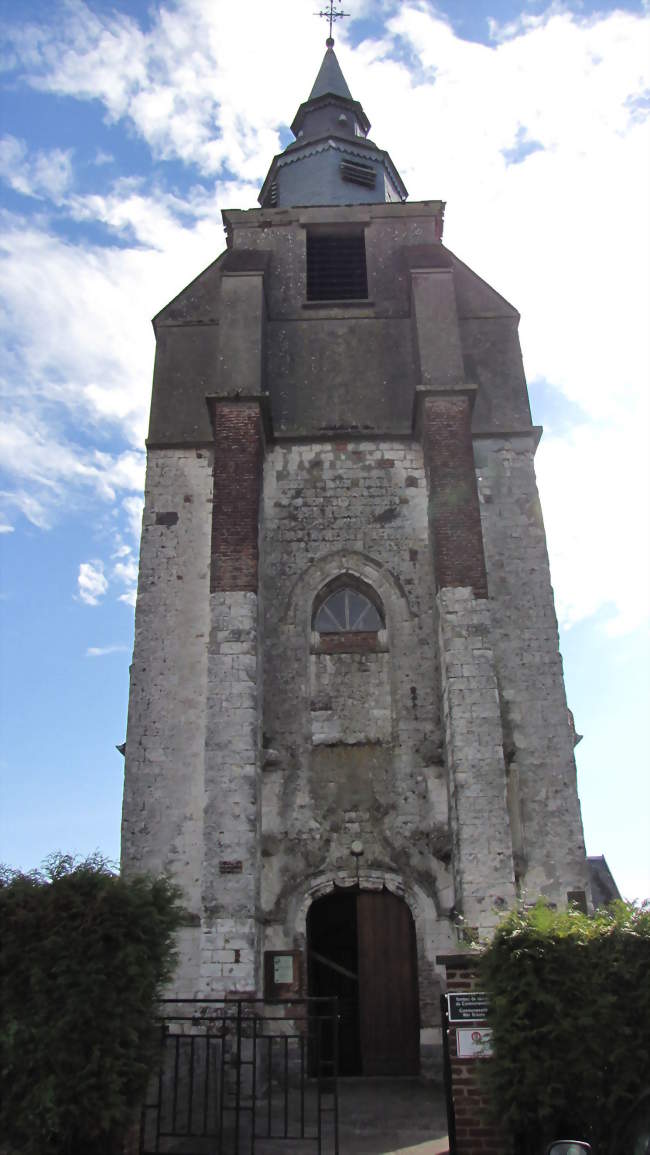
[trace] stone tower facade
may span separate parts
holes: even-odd
[[[440,979],[435,957],[489,932],[516,897],[585,900],[588,884],[574,760],[546,547],[533,464],[540,430],[532,424],[513,307],[443,245],[443,202],[411,202],[389,155],[368,139],[369,121],[349,92],[330,42],[313,91],[292,122],[296,141],[273,161],[256,209],[224,211],[227,250],[154,319],[157,340],[126,752],[123,842],[124,870],[170,873],[182,886],[187,914],[175,991],[186,996],[219,997],[236,990],[263,994],[266,952],[296,952],[295,990],[325,990],[315,959],[342,969],[366,977],[359,999],[382,1000],[381,984],[413,983],[420,1052],[424,1065],[436,1052]],[[398,979],[400,951],[412,954],[408,979]]]

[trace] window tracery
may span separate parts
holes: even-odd
[[[350,586],[344,586],[329,594],[317,610],[314,619],[314,629],[321,634],[327,634],[347,632],[377,632],[383,628],[383,623],[377,608],[363,592]]]

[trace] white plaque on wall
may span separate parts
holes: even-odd
[[[492,1053],[492,1045],[491,1041],[492,1033],[491,1029],[474,1027],[475,1028],[457,1028],[456,1033],[456,1039],[457,1057],[462,1058],[480,1058],[489,1057]]]
[[[294,980],[294,960],[292,955],[282,955],[276,954],[273,959],[273,981],[277,984],[292,984]]]

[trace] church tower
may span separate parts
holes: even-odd
[[[443,245],[443,201],[412,202],[388,153],[370,140],[368,117],[348,89],[330,39],[314,88],[293,119],[294,142],[273,160],[256,209],[223,211],[228,247],[155,318],[156,350],[128,724],[122,863],[126,871],[168,872],[182,887],[186,912],[175,993],[214,999],[235,991],[263,995],[267,977],[304,994],[338,994],[353,1005],[353,1025],[342,1029],[342,1071],[398,1074],[430,1069],[438,1050],[440,974],[435,958],[491,933],[500,913],[519,899],[585,902],[588,883],[574,760],[544,533],[532,461],[541,430],[532,424],[513,307]]]

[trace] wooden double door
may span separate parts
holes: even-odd
[[[388,891],[340,890],[316,901],[309,912],[308,929],[309,995],[337,996],[341,1011],[339,1034],[339,1070],[342,1075],[414,1075],[419,1071],[419,1013],[415,935],[412,917],[406,903]]]

